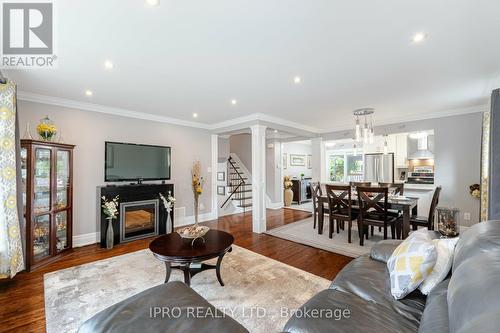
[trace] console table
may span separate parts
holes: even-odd
[[[311,200],[310,181],[311,180],[305,179],[300,180],[296,179],[292,179],[292,183],[293,199],[292,201],[296,202],[300,205],[301,203],[306,201]]]

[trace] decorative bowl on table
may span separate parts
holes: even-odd
[[[198,238],[203,238],[204,235],[208,232],[210,228],[206,226],[193,225],[182,229],[182,230],[177,231],[181,238],[186,239],[192,240],[192,243],[194,243],[194,240]]]

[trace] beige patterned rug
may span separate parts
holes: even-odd
[[[365,241],[363,246],[359,246],[359,239],[357,226],[354,222],[351,234],[351,243],[348,242],[348,237],[347,228],[341,231],[337,234],[335,229],[331,240],[328,236],[328,217],[325,218],[323,234],[319,235],[317,229],[313,229],[313,217],[311,217],[300,221],[292,223],[267,231],[266,234],[296,242],[332,252],[355,258],[366,253],[370,252],[372,246],[377,242],[383,239],[383,233],[378,231],[378,228],[375,228],[375,234]],[[391,237],[390,230],[388,227],[388,237]]]
[[[222,310],[230,309],[232,316],[252,333],[259,332],[266,333],[281,332],[288,318],[280,314],[297,308],[319,291],[328,288],[330,281],[234,245],[233,250],[224,257],[221,271],[225,286],[218,285],[214,269],[197,274],[192,278],[191,287],[211,303]],[[155,258],[148,249],[136,252],[50,273],[44,275],[45,309],[48,333],[75,332],[82,322],[109,306],[151,287],[161,284],[165,277],[165,265]],[[183,280],[182,271],[172,270],[171,280]],[[266,315],[262,318],[256,318],[248,313],[253,308]]]

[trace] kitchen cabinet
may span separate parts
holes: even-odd
[[[408,158],[407,160],[408,154],[408,135],[406,134],[398,134],[396,135],[395,136],[396,145],[395,156],[395,164],[396,168],[407,168],[408,166]]]
[[[404,195],[410,197],[419,198],[417,207],[419,216],[427,217],[429,214],[430,207],[435,188],[436,187],[431,185],[411,184],[404,184]]]

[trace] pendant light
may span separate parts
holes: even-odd
[[[355,140],[359,142],[361,139],[361,129],[360,125],[359,116],[356,117],[355,132]]]
[[[372,114],[374,113],[374,108],[363,108],[359,109],[353,111],[354,116],[356,116],[355,129],[355,140],[360,143],[362,140],[364,144],[373,143],[374,139],[374,134]],[[364,125],[361,133],[360,117],[364,117]],[[368,122],[368,116],[370,116],[370,125]]]
[[[383,150],[383,154],[386,155],[388,154],[388,148],[387,135],[384,135],[385,140],[384,143]]]

